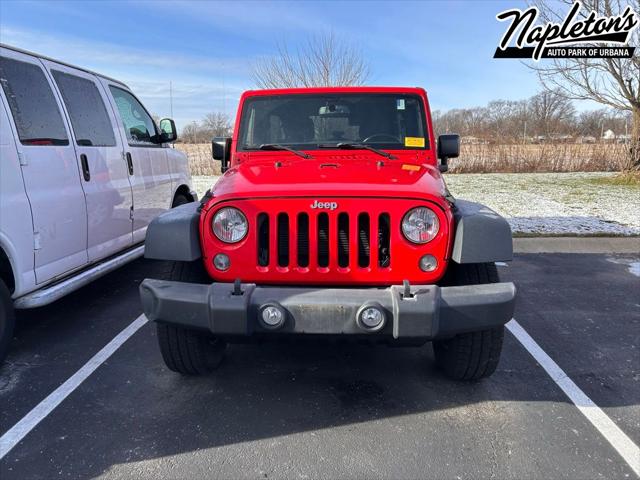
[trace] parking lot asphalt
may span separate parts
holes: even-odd
[[[16,445],[0,462],[0,479],[56,478],[635,478],[634,472],[607,440],[583,415],[513,335],[507,332],[500,366],[492,378],[476,383],[458,383],[446,379],[435,369],[431,347],[406,348],[318,343],[246,345],[232,345],[219,372],[209,377],[184,378],[164,368],[156,343],[154,325],[145,324]],[[638,255],[525,254],[499,269],[503,279],[514,281],[520,290],[515,317],[535,341],[637,446],[640,442],[640,278],[633,271]],[[17,336],[7,362],[0,371],[0,435],[4,434],[141,314],[137,286],[145,276],[162,278],[167,272],[166,264],[139,260],[50,306],[19,313]]]

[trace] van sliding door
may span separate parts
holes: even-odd
[[[44,61],[63,100],[72,130],[72,137],[76,152],[76,157],[82,176],[82,187],[86,198],[87,210],[88,253],[90,262],[104,258],[127,248],[133,244],[132,231],[132,193],[126,160],[123,155],[123,146],[115,126],[116,122],[98,78],[94,75],[52,62]]]
[[[73,146],[62,112],[62,107],[39,59],[22,53],[0,48],[0,85],[12,118],[12,128],[18,140],[17,146],[25,189],[30,205],[33,224],[33,245],[20,245],[20,248],[33,249],[35,277],[37,283],[43,283],[87,264],[87,218],[85,201]]]

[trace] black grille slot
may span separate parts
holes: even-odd
[[[323,267],[328,267],[329,263],[329,218],[327,213],[320,213],[317,218],[317,224],[318,228],[317,232],[318,258],[318,266]]]
[[[258,243],[257,247],[258,263],[261,266],[268,266],[269,262],[269,222],[268,215],[264,213],[258,214],[257,225],[257,237]]]
[[[361,213],[358,217],[358,265],[363,268],[369,266],[370,260],[370,219],[368,213]]]
[[[308,267],[309,263],[309,216],[305,213],[300,213],[298,216],[297,247],[297,262],[299,267]]]
[[[390,266],[390,219],[389,214],[384,213],[379,215],[378,228],[378,261],[379,267],[385,268]]]
[[[280,213],[277,218],[277,227],[278,243],[277,247],[278,257],[278,266],[285,267],[289,265],[289,216],[285,213]]]
[[[348,267],[349,263],[349,217],[347,213],[340,213],[338,217],[338,263],[340,267]]]

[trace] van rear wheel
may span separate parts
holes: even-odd
[[[0,280],[0,366],[6,357],[13,334],[15,322],[15,317],[12,298],[9,290],[5,284],[4,281]]]
[[[175,195],[172,207],[173,208],[189,203],[191,203],[193,200],[189,198],[185,195],[180,193]]]
[[[494,373],[498,365],[502,348],[504,333],[504,326],[495,328],[460,334],[450,339],[433,342],[436,365],[450,378],[457,380],[478,380],[489,376]],[[473,285],[499,282],[499,277],[495,263],[469,264],[458,264],[452,263],[450,267],[454,269],[449,275],[447,284],[458,285]]]
[[[184,375],[197,375],[209,373],[218,367],[223,359],[226,345],[223,339],[214,336],[206,331],[193,329],[189,329],[174,325],[162,323],[157,323],[157,334],[160,350],[166,366],[171,370]],[[193,262],[174,262],[171,270],[170,279],[176,281],[205,284],[211,282],[200,259]]]

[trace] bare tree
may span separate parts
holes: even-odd
[[[606,109],[597,109],[599,110],[585,111],[580,113],[577,119],[577,129],[580,135],[597,138],[601,137],[609,116],[609,111]]]
[[[218,112],[211,112],[204,117],[200,122],[192,121],[183,128],[181,138],[184,143],[209,143],[213,137],[224,137],[231,136],[233,131],[232,120],[226,113]]]
[[[194,121],[184,126],[182,132],[181,136],[181,140],[186,143],[198,143],[198,132],[199,128],[197,122]]]
[[[626,134],[631,126],[631,112],[622,112],[604,108],[602,109],[581,112],[577,118],[577,122],[576,126],[579,133],[582,135],[592,136],[597,138],[602,136],[604,131],[611,130],[617,135]]]
[[[575,109],[570,99],[555,90],[545,90],[530,98],[528,102],[528,113],[533,129],[538,135],[542,134],[548,137],[553,134],[568,133],[568,127],[575,121]]]
[[[277,54],[271,57],[263,58],[254,63],[252,70],[252,79],[259,88],[284,88],[326,86],[354,86],[363,85],[369,77],[369,65],[359,48],[331,33],[309,37],[303,45],[292,49],[285,42],[277,43]]]
[[[637,49],[630,59],[617,58],[546,59],[531,67],[537,71],[541,82],[546,89],[553,90],[571,99],[584,100],[592,100],[618,110],[631,112],[633,117],[632,138],[630,152],[630,168],[640,169],[640,53]],[[640,12],[640,0],[582,0],[583,6],[579,13],[577,20],[584,20],[592,10],[599,15],[615,15],[622,11],[629,4],[636,12]],[[574,1],[570,0],[532,0],[530,3],[539,9],[540,19],[546,22],[561,22]],[[629,44],[637,46],[640,42],[640,28],[636,28],[631,36]]]
[[[232,131],[232,127],[229,115],[221,112],[213,112],[206,115],[203,120],[201,125],[202,129],[206,131],[206,134],[210,137],[223,137],[230,136]]]

